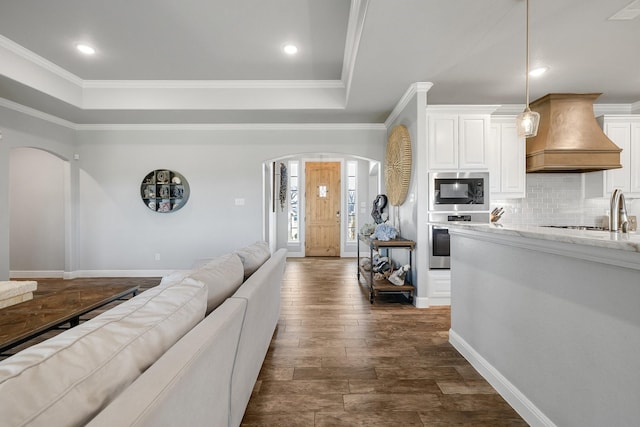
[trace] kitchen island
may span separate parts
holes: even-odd
[[[463,355],[531,425],[562,426],[637,426],[640,419],[640,235],[611,233],[604,231],[571,230],[528,226],[498,226],[491,224],[447,223],[451,237],[451,279],[452,285],[450,341]]]

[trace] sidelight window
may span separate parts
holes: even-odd
[[[347,161],[347,199],[346,203],[347,209],[347,242],[355,242],[357,239],[357,219],[356,210],[357,204],[356,195],[357,185],[356,187],[357,179],[357,161]]]
[[[288,242],[299,242],[299,166],[299,161],[288,161],[289,177],[289,200],[288,223]]]

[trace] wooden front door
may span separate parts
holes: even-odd
[[[341,197],[340,162],[306,162],[305,183],[305,256],[340,256],[340,215]]]

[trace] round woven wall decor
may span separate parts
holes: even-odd
[[[411,142],[410,135],[407,128],[403,125],[397,125],[393,129],[388,139],[385,161],[385,182],[389,203],[395,206],[399,206],[405,201],[409,187],[411,174],[412,158]]]

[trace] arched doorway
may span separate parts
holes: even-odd
[[[10,217],[9,261],[10,273],[13,278],[62,277],[65,271],[66,237],[66,220],[67,190],[69,170],[68,162],[49,152],[37,148],[19,147],[9,150],[9,206]]]
[[[347,214],[351,208],[356,215],[355,225],[370,222],[370,203],[381,190],[380,161],[359,156],[331,153],[299,153],[268,160],[263,163],[263,186],[264,226],[263,233],[265,240],[269,241],[272,249],[287,248],[291,257],[305,257],[305,199],[304,190],[305,186],[304,173],[306,162],[341,162],[342,204],[340,211],[344,213],[341,222],[341,247],[340,256],[356,256],[358,242],[353,237],[353,219]],[[285,184],[285,200],[280,199],[280,188]],[[349,170],[356,170],[355,176],[349,176]],[[282,182],[284,172],[286,180]],[[291,221],[297,221],[293,227]]]

